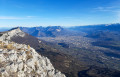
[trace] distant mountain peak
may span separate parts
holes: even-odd
[[[53,26],[43,27],[39,26],[41,27],[29,27],[31,28],[26,27],[22,28],[23,27],[20,28],[22,31],[27,33],[33,36],[38,37],[54,37],[58,36],[62,34],[64,34],[65,30],[66,32],[65,28],[64,28],[60,26]]]

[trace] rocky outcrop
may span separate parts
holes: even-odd
[[[25,35],[26,34],[19,29],[21,28],[16,28],[12,30],[9,30],[11,31],[1,33],[2,37],[1,35],[0,40],[9,41],[10,41],[13,36],[17,36],[24,37]]]
[[[15,36],[19,36],[24,37],[24,32],[23,32],[18,28],[14,30],[12,30],[1,35],[0,40],[0,76],[5,77],[64,77],[66,76],[59,71],[55,69],[48,58],[40,55],[31,47],[28,45],[22,44],[18,44],[10,41],[11,37]]]

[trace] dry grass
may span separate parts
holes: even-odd
[[[9,43],[12,44],[16,44],[13,42]]]
[[[15,49],[13,45],[15,43],[13,42],[12,42],[7,45],[2,41],[0,41],[0,48],[12,50],[13,49]]]
[[[27,60],[33,58],[33,56],[31,55],[27,55]]]
[[[6,44],[4,42],[0,41],[0,46],[1,48]]]
[[[26,49],[23,50],[26,51]]]
[[[5,43],[2,43],[0,47],[4,49],[9,49],[10,50],[14,49],[13,45],[11,44],[5,45]]]
[[[30,51],[26,51],[26,54],[29,55],[30,55],[31,52]]]
[[[7,49],[14,49],[13,45],[12,44],[8,44],[7,47]]]
[[[0,45],[2,42],[3,41],[0,41]]]
[[[28,46],[27,46],[29,50],[30,48],[29,44]]]
[[[0,77],[2,77],[2,74],[0,74]]]
[[[32,56],[30,51],[26,51],[27,56],[27,60],[33,58],[33,56]]]

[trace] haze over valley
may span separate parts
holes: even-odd
[[[120,0],[0,0],[0,77],[120,77]]]
[[[38,39],[46,41],[53,44],[53,47],[58,49],[62,51],[61,52],[72,56],[82,61],[84,61],[88,63],[86,64],[101,66],[110,68],[119,70],[120,68],[119,69],[120,51],[119,53],[120,49],[119,42],[120,36],[119,31],[120,33],[120,24],[111,24],[107,26],[105,25],[107,24],[103,24],[103,25],[80,26],[67,28],[63,28],[59,26],[43,27],[25,28],[23,27],[21,28],[23,31],[28,33],[38,38]],[[31,32],[31,30],[33,31],[35,32]],[[54,46],[55,45],[57,46]]]

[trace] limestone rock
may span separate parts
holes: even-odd
[[[24,37],[24,32],[23,32],[18,28],[19,29],[12,30],[3,34],[0,38],[0,76],[5,77],[31,77],[35,76],[36,77],[64,77],[66,76],[59,71],[55,69],[48,58],[40,55],[35,51],[36,50],[27,45],[19,44],[11,42],[10,38],[11,39],[14,36],[19,36]]]

